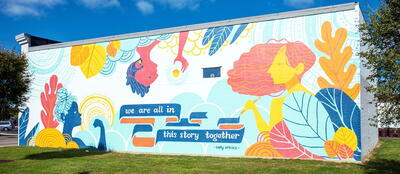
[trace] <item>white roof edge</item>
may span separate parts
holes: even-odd
[[[29,47],[29,52],[50,49],[80,45],[95,43],[105,42],[115,40],[121,40],[131,38],[146,36],[156,35],[170,33],[176,33],[182,31],[187,31],[203,29],[212,27],[216,27],[230,25],[235,25],[245,23],[250,23],[281,19],[312,15],[318,14],[335,12],[339,11],[354,10],[358,5],[357,1],[352,3],[349,3],[336,5],[313,8],[308,9],[285,12],[263,15],[233,19],[213,22],[190,25],[184,26],[161,29],[139,32],[109,36],[90,39],[73,41],[44,45],[32,47]]]

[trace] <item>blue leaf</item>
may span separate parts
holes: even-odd
[[[38,127],[39,123],[37,123],[29,133],[25,137],[27,127],[29,120],[29,108],[26,108],[21,115],[19,119],[19,144],[20,146],[24,146],[28,143],[27,142],[28,139],[36,134],[36,131]]]
[[[245,24],[241,24],[235,33],[230,43],[231,44],[235,42],[236,40],[241,34],[248,25],[247,23]]]
[[[215,29],[213,26],[212,28],[208,28],[206,32],[202,41],[202,45],[204,46],[208,44],[208,42],[210,42],[214,36],[214,29]]]
[[[328,112],[333,124],[335,131],[341,127],[345,127],[354,131],[357,136],[357,141],[358,147],[355,153],[355,155],[361,152],[361,145],[360,114],[360,110],[356,103],[345,93],[341,90],[333,88],[327,88],[319,91],[316,96],[322,103],[325,108]],[[357,161],[356,157],[355,158]]]
[[[311,95],[304,92],[296,92],[287,97],[284,102],[282,110],[285,122],[289,129],[292,134],[299,143],[305,148],[314,154],[321,156],[326,156],[326,153],[324,149],[324,141],[333,139],[334,131],[329,115],[322,105],[320,101],[316,97]]]
[[[358,161],[361,161],[361,152],[358,148],[354,153],[354,159]]]
[[[210,47],[209,54],[211,56],[217,52],[218,50],[223,44],[230,34],[232,30],[233,26],[226,26],[224,27],[219,27],[214,29],[214,37]]]
[[[18,122],[19,124],[19,145],[24,146],[22,145],[26,145],[25,136],[25,134],[28,122],[29,116],[29,108],[26,108],[21,115]]]

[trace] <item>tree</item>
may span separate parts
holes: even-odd
[[[16,116],[28,98],[29,87],[31,80],[31,75],[28,69],[28,62],[27,58],[23,55],[18,54],[14,51],[10,51],[0,48],[0,111],[0,120],[6,120]]]
[[[384,0],[375,13],[368,13],[367,16],[366,22],[360,26],[361,36],[361,43],[369,49],[365,50],[361,50],[360,56],[366,61],[363,61],[364,65],[372,72],[367,78],[373,85],[367,87],[368,91],[373,93],[375,102],[378,108],[378,112],[371,120],[372,125],[385,127],[394,126],[400,124],[400,0]]]

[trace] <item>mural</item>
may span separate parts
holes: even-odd
[[[360,81],[359,74],[360,60],[357,54],[359,50],[359,35],[355,21],[358,13],[353,10],[262,22],[216,27],[201,30],[189,31],[83,45],[32,52],[28,54],[30,70],[35,76],[28,106],[19,118],[20,130],[18,144],[45,147],[80,148],[93,148],[109,150],[162,153],[197,154],[288,158],[361,161],[360,98]],[[218,67],[219,75],[203,77],[203,70]]]

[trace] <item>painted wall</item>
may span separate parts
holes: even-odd
[[[28,54],[30,71],[35,74],[28,106],[20,118],[19,144],[46,147],[85,148],[140,152],[215,155],[272,157],[341,160],[361,160],[360,95],[360,60],[357,54],[360,48],[358,28],[358,14],[356,10],[346,11],[223,27],[145,37],[31,52]]]
[[[370,152],[375,148],[379,140],[378,133],[378,127],[370,126],[370,119],[372,119],[378,110],[375,104],[374,98],[372,93],[367,91],[366,88],[368,86],[375,85],[370,83],[366,78],[373,73],[367,68],[366,68],[364,64],[361,64],[360,71],[361,87],[362,85],[361,92],[361,116],[362,114],[361,121],[361,132],[363,132],[361,136],[362,144],[362,160],[365,160]],[[361,44],[360,51],[365,52],[369,48]],[[362,15],[360,10],[358,9],[360,13],[360,23],[365,23]],[[366,60],[361,59],[361,63]]]

